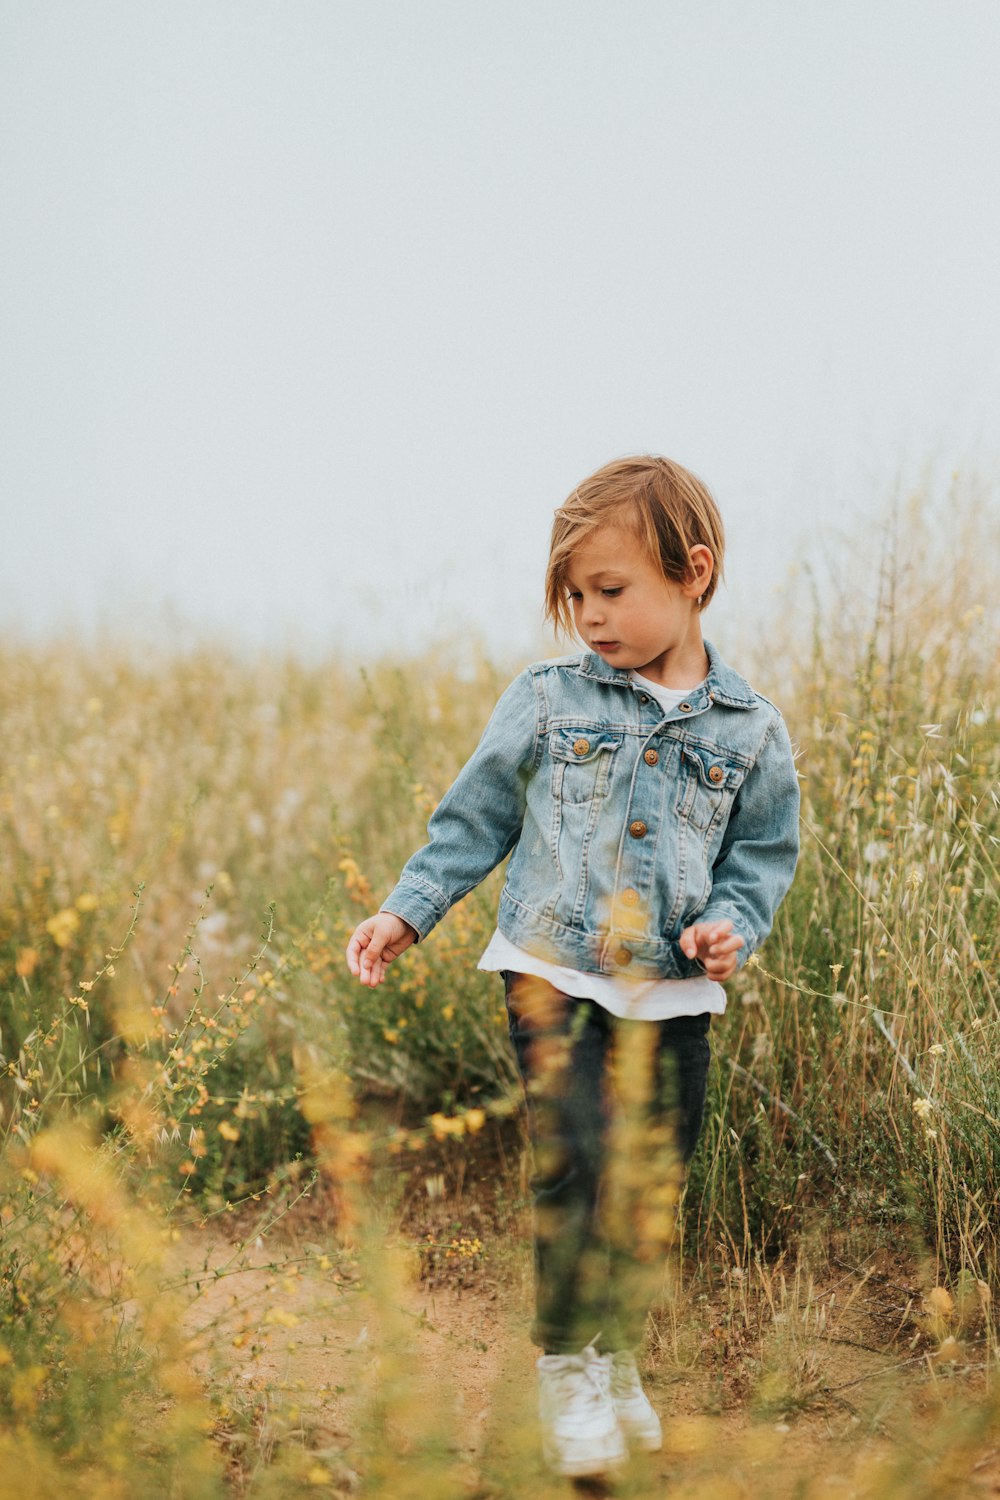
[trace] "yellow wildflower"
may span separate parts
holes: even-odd
[[[80,925],[80,918],[78,913],[72,906],[63,909],[47,920],[46,925],[46,930],[60,948],[68,947]]]
[[[26,947],[18,950],[15,966],[16,975],[23,978],[30,978],[36,968],[39,958],[37,950],[31,947]]]
[[[289,1328],[296,1327],[300,1320],[298,1316],[280,1307],[272,1307],[265,1313],[263,1321],[267,1324],[276,1325]]]

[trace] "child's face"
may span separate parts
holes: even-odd
[[[599,528],[573,551],[566,580],[577,632],[589,648],[615,667],[634,669],[655,680],[687,670],[703,675],[705,660],[697,601],[711,576],[712,558],[707,548],[697,547],[692,551],[693,574],[685,584],[668,581],[644,553],[635,535],[626,528],[609,525]]]

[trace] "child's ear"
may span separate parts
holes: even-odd
[[[711,581],[714,569],[714,557],[710,549],[703,544],[698,544],[689,551],[689,574],[684,586],[684,592],[688,597],[699,599],[706,591]]]

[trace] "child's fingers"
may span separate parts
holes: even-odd
[[[373,986],[381,982],[385,968],[385,962],[382,952],[385,945],[385,938],[380,939],[374,934],[372,939],[367,948],[361,957],[361,977],[363,983],[367,974],[369,983]]]
[[[346,960],[350,971],[363,985],[374,987],[384,979],[388,965],[419,938],[416,929],[403,919],[390,912],[381,912],[358,925],[349,942],[346,952]]]
[[[384,979],[386,964],[384,959],[379,953],[371,954],[371,944],[368,950],[362,955],[359,976],[361,984],[374,988]]]
[[[357,927],[351,937],[346,952],[346,960],[351,973],[357,977],[361,975],[361,959],[363,951],[370,941],[371,918]]]
[[[376,984],[380,982],[385,968],[382,954],[390,935],[376,917],[367,919],[357,927],[349,942],[346,956],[349,969],[364,984]]]
[[[718,983],[723,983],[732,977],[736,971],[737,965],[735,955],[731,954],[722,958],[706,959],[703,965],[706,977]]]
[[[716,941],[702,959],[702,965],[708,977],[718,982],[722,982],[732,977],[737,967],[737,953],[744,945],[744,939],[738,934],[729,932]]]
[[[382,959],[376,959],[367,967],[363,967],[359,976],[361,984],[373,988],[380,984],[384,978],[385,968]]]
[[[680,946],[688,958],[702,958],[722,939],[732,931],[732,922],[728,919],[721,919],[715,922],[695,923],[683,931],[679,939]]]
[[[709,944],[716,931],[716,924],[706,923],[695,923],[683,931],[679,940],[683,951],[689,958],[697,958],[708,949]]]
[[[722,936],[710,944],[708,952],[710,956],[718,956],[736,951],[744,945],[744,939],[739,935],[732,932]]]

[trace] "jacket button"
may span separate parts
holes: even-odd
[[[631,951],[624,947],[619,949],[615,956],[616,962],[623,967],[628,965],[631,962],[633,955]]]
[[[627,888],[622,891],[621,896],[622,903],[626,906],[631,907],[638,905],[639,901],[639,896],[637,891],[633,888]]]
[[[644,837],[648,831],[646,823],[641,820],[635,820],[629,824],[629,833],[633,838],[640,839]]]
[[[590,750],[590,742],[585,738],[578,738],[573,745],[573,751],[578,756],[583,756]]]
[[[647,764],[654,767],[658,762],[659,758],[657,750],[651,749],[647,749],[644,753],[644,759]]]
[[[678,706],[680,711],[684,712],[688,712],[692,711],[692,706],[689,702],[681,702]]]
[[[725,773],[722,767],[713,764],[708,771],[709,778],[712,782],[717,784],[724,780]]]
[[[644,694],[640,694],[639,699],[640,704],[647,704],[650,700],[648,695]]]

